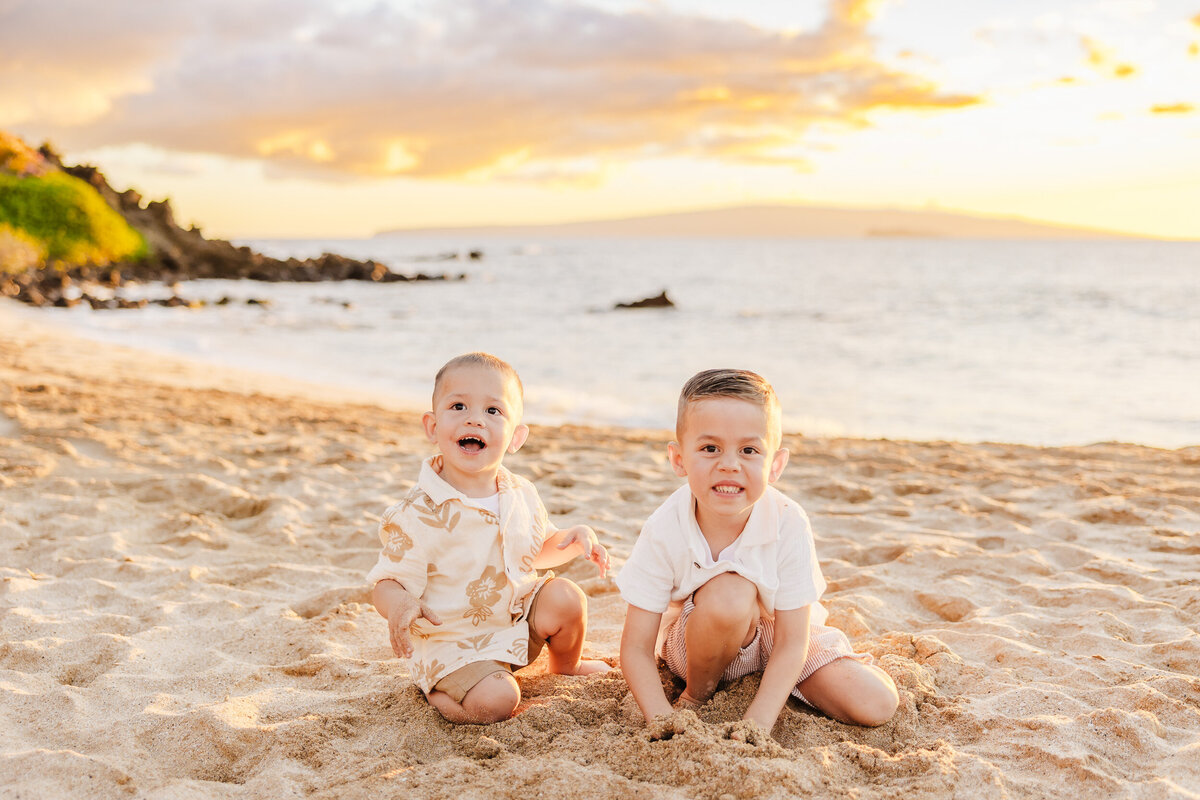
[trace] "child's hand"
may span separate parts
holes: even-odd
[[[647,722],[647,733],[651,741],[659,741],[668,740],[679,734],[684,734],[690,729],[699,729],[704,725],[692,709],[677,709],[668,714],[660,714]]]
[[[561,542],[557,546],[559,550],[564,550],[574,544],[578,543],[586,559],[596,564],[600,571],[601,578],[606,575],[609,564],[609,557],[607,551],[599,542],[595,533],[589,526],[581,524],[568,529]]]
[[[441,620],[426,604],[417,599],[411,597],[393,606],[388,619],[389,635],[392,648],[397,657],[410,658],[413,652],[411,640],[409,634],[410,625],[418,618],[423,618],[433,625],[442,625]]]

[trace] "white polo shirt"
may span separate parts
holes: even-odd
[[[629,557],[614,580],[627,603],[650,612],[663,614],[660,633],[677,617],[685,599],[712,578],[727,571],[737,573],[756,584],[762,614],[772,617],[776,609],[789,610],[812,606],[810,624],[824,624],[827,614],[818,601],[827,586],[820,570],[809,520],[800,506],[773,487],[769,487],[752,509],[751,515],[738,539],[714,561],[695,517],[695,501],[687,484],[672,494],[646,521]]]

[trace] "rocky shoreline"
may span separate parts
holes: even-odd
[[[101,268],[86,265],[67,268],[49,266],[0,277],[0,294],[37,306],[71,307],[85,302],[97,309],[141,308],[149,304],[196,307],[203,304],[174,295],[154,300],[121,298],[119,288],[128,282],[161,282],[169,286],[193,279],[219,279],[276,282],[369,281],[383,283],[398,282],[464,280],[465,274],[398,273],[376,260],[362,261],[330,253],[308,259],[277,259],[225,240],[205,238],[197,227],[183,228],[176,223],[169,200],[147,202],[133,189],[117,193],[96,166],[65,166],[54,152],[45,146],[38,152],[50,165],[88,183],[115,210],[146,239],[150,253],[140,261],[111,265]],[[460,257],[456,254],[442,254],[437,260],[445,261]],[[468,258],[481,259],[482,252],[470,251]]]

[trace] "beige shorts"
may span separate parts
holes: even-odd
[[[803,669],[791,694],[806,704],[812,706],[799,690],[799,684],[819,669],[840,658],[851,658],[866,664],[873,663],[871,654],[855,652],[843,631],[829,626],[815,624],[810,626],[809,644]],[[754,637],[750,643],[740,649],[721,676],[723,680],[732,681],[754,672],[760,672],[765,668],[773,646],[774,622],[772,618],[760,617]],[[666,629],[661,655],[673,674],[686,679],[687,658],[685,634],[687,620],[694,608],[692,596],[685,600],[681,615]]]
[[[444,692],[457,703],[461,703],[466,694],[476,685],[490,675],[501,672],[513,673],[513,667],[509,663],[492,660],[485,660],[470,663],[446,675],[433,686],[432,691]],[[532,663],[540,653],[547,641],[535,632],[534,622],[541,590],[550,581],[546,582],[534,592],[526,620],[529,625],[528,663]]]

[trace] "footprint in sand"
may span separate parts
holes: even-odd
[[[918,592],[915,596],[918,601],[926,610],[930,611],[946,621],[951,622],[958,622],[979,608],[975,604],[965,598],[947,595],[933,594]]]
[[[252,495],[239,487],[227,484],[205,475],[189,475],[180,477],[150,480],[132,489],[129,494],[138,502],[146,504],[174,502],[198,513],[215,513],[230,519],[245,519],[261,515],[271,506],[273,500]]]
[[[914,494],[925,495],[941,493],[943,489],[924,482],[905,482],[893,484],[892,490],[895,495],[903,497]]]
[[[1075,518],[1086,523],[1093,524],[1142,525],[1146,523],[1145,519],[1123,503],[1115,503],[1110,499],[1081,504],[1085,510]]]
[[[866,548],[859,548],[843,556],[846,561],[859,567],[873,566],[893,561],[899,558],[908,551],[907,546],[900,545],[882,547]]]
[[[302,618],[311,619],[329,612],[349,603],[367,604],[371,602],[370,594],[365,585],[354,585],[328,590],[299,601],[291,605],[292,611]]]
[[[85,687],[114,668],[125,659],[132,647],[127,637],[105,634],[95,634],[65,645],[61,649],[76,659],[57,670],[55,678],[62,684],[77,687]]]
[[[853,504],[866,502],[874,498],[874,494],[868,486],[841,481],[835,481],[828,483],[805,487],[807,492],[829,500],[838,500]]]

